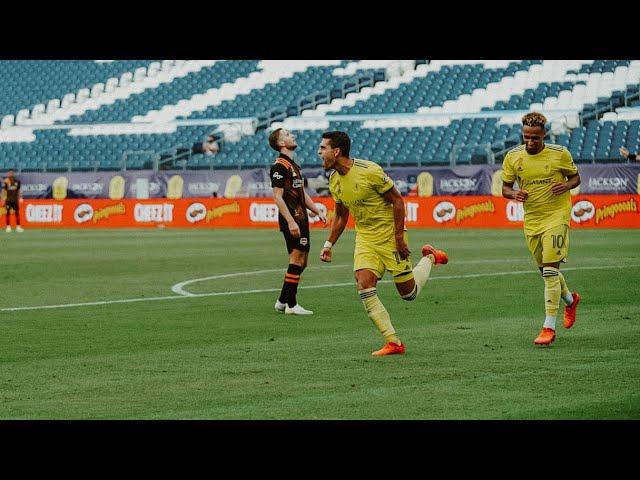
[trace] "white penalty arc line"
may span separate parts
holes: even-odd
[[[241,276],[245,276],[266,273],[283,272],[282,267],[277,269],[270,269],[253,271],[232,273],[199,278],[184,281],[174,285],[171,289],[176,294],[184,296],[201,296],[204,294],[194,294],[183,289],[186,286],[194,283],[225,278],[229,278]],[[338,264],[334,265],[330,265],[327,267],[342,267],[349,266],[352,264]]]
[[[262,289],[196,294],[153,297],[148,297],[114,300],[65,304],[36,306],[24,307],[15,307],[1,308],[0,312],[9,312],[48,309],[67,308],[75,307],[131,303],[149,301],[171,300],[178,299],[223,296],[258,293],[278,292],[282,288],[273,288],[269,289]],[[462,275],[440,276],[428,279],[429,281],[487,277],[500,276],[530,274],[534,274],[534,270],[521,270],[519,271],[492,272]],[[597,270],[635,268],[640,267],[640,264],[630,264],[626,265],[616,265],[581,267],[570,267],[561,269],[564,271]],[[354,285],[353,281],[348,282],[305,286],[298,287],[302,289],[331,288],[331,287],[350,286]],[[378,283],[391,283],[393,280],[384,280]],[[227,274],[236,276],[248,274],[246,273],[238,273],[236,274]],[[272,270],[275,271],[281,271],[282,269]],[[335,265],[336,267],[345,265]]]
[[[279,268],[275,269],[270,269],[224,274],[199,278],[187,280],[176,284],[171,287],[171,291],[179,295],[186,296],[191,296],[195,297],[210,294],[195,294],[184,290],[184,287],[195,283],[226,278],[230,278],[267,273],[282,272],[283,268]],[[497,260],[477,259],[475,260],[469,260],[461,262],[456,262],[457,265],[464,264],[491,263],[495,263]],[[346,264],[332,264],[319,267],[323,269],[341,267],[353,267],[352,263]],[[298,288],[318,288],[316,287],[304,286]],[[437,277],[440,278],[451,278],[449,277]],[[459,277],[450,277],[454,279]]]

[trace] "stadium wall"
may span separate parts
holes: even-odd
[[[255,168],[239,170],[204,170],[154,171],[150,170],[47,173],[37,172],[22,172],[18,176],[22,183],[22,194],[25,199],[48,198],[59,200],[74,198],[103,198],[108,199],[137,198],[166,198],[170,199],[216,197],[236,198],[241,197],[272,197],[272,191],[268,168]],[[501,195],[500,165],[467,165],[454,167],[390,167],[384,168],[402,195],[427,197],[432,196]],[[579,168],[582,183],[574,194],[639,194],[640,163],[624,163],[620,164],[580,164]],[[312,196],[328,196],[328,174],[320,168],[304,167],[307,192]]]
[[[160,228],[169,227],[192,228],[277,228],[278,209],[271,198],[224,198],[154,199],[123,199],[116,200],[106,199],[23,200],[20,205],[22,224],[28,228],[108,228],[137,227]],[[521,203],[500,197],[486,196],[455,196],[419,197],[405,197],[407,227],[458,228],[523,228],[523,207]],[[572,196],[571,227],[576,228],[640,228],[639,194],[615,195],[580,195]],[[314,201],[326,212],[328,220],[332,220],[335,214],[335,205],[331,197],[315,197]],[[316,218],[311,218],[311,227],[316,228],[324,227]],[[4,219],[5,209],[0,206],[0,215]],[[349,219],[348,227],[354,227],[353,218]]]

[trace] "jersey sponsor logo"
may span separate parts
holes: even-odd
[[[299,188],[303,187],[304,184],[302,179],[295,179],[294,181],[293,179],[292,186],[294,188]]]
[[[157,204],[141,204],[137,203],[134,208],[134,220],[139,223],[143,223],[154,222],[158,223],[165,222],[173,222],[173,211],[174,205],[169,203]]]
[[[454,204],[448,201],[444,201],[438,203],[435,207],[432,214],[435,221],[439,223],[445,223],[454,218],[456,213],[456,208]]]
[[[528,183],[532,185],[541,184],[548,184],[552,182],[552,179],[550,178],[546,178],[542,179],[537,179],[529,181]]]
[[[76,223],[81,224],[91,220],[93,218],[94,212],[93,208],[90,204],[84,203],[77,206],[74,212],[73,216]]]
[[[37,205],[29,204],[26,208],[26,217],[28,222],[35,223],[61,223],[62,221],[63,205],[58,204],[46,205]]]
[[[595,207],[591,202],[586,200],[582,200],[575,203],[572,208],[571,213],[571,217],[575,223],[580,223],[585,222],[591,219],[595,214]]]

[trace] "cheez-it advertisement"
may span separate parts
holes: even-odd
[[[118,199],[25,200],[19,205],[24,226],[38,228],[111,228],[128,227],[233,228],[251,227],[278,228],[278,209],[272,198],[189,198],[185,199]],[[453,196],[449,197],[405,197],[405,223],[409,227],[454,228],[522,228],[524,217],[523,204],[512,200],[490,196]],[[578,195],[572,197],[571,228],[640,228],[639,195]],[[313,200],[325,213],[329,222],[335,217],[335,204],[331,197],[318,197]],[[315,216],[310,216],[311,228],[322,228],[323,224]],[[354,219],[350,217],[348,227],[354,227]],[[4,207],[0,205],[0,215],[4,215]]]

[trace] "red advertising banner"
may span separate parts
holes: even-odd
[[[111,200],[107,199],[25,200],[20,204],[21,224],[26,227],[41,228],[55,227],[76,228],[163,227],[207,228],[226,227],[260,227],[273,228],[278,226],[278,208],[271,198],[190,198],[184,199]],[[486,196],[453,196],[449,197],[405,197],[407,227],[476,228],[522,228],[524,213],[522,203],[498,197]],[[578,195],[572,198],[571,226],[575,228],[640,228],[639,195]],[[330,196],[313,199],[326,213],[329,220],[334,217],[335,205]],[[321,227],[322,223],[311,217],[311,227]],[[0,209],[0,218],[4,220],[6,211],[3,205]],[[347,226],[353,227],[353,218]],[[11,223],[15,223],[12,214]]]

